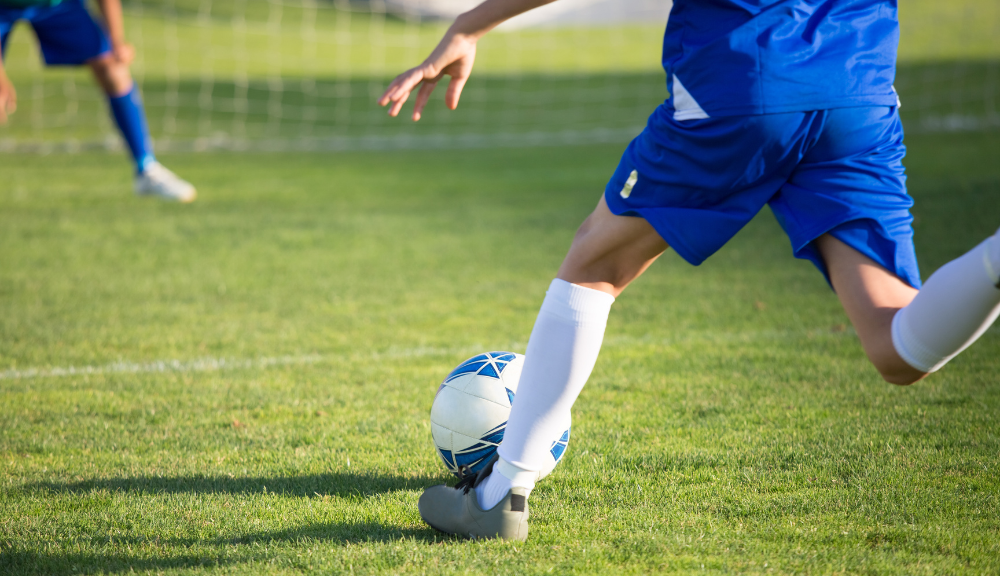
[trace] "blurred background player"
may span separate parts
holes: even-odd
[[[159,163],[154,156],[146,119],[138,89],[130,73],[129,66],[134,57],[134,49],[125,39],[121,0],[97,0],[104,19],[104,26],[95,21],[82,0],[0,0],[0,124],[5,123],[8,115],[16,110],[16,92],[2,65],[13,25],[22,19],[34,28],[46,66],[72,66],[87,65],[92,71],[97,82],[107,96],[112,116],[124,139],[136,165],[135,194],[155,196],[171,201],[190,202],[196,198],[195,188]]]
[[[435,529],[465,536],[524,540],[527,536],[528,497],[547,458],[552,439],[570,426],[571,408],[590,375],[601,347],[609,311],[617,296],[669,247],[696,266],[724,245],[767,204],[792,241],[795,256],[813,262],[835,290],[871,362],[887,382],[908,385],[937,370],[980,337],[1000,315],[1000,232],[936,271],[922,287],[912,240],[912,200],[906,192],[903,135],[894,83],[899,33],[896,0],[675,0],[664,39],[663,60],[671,96],[653,112],[644,131],[630,143],[594,211],[581,226],[545,298],[529,340],[519,386],[496,460],[467,485],[429,487],[418,501],[421,517]],[[548,0],[489,0],[459,17],[424,63],[396,77],[379,100],[394,117],[419,85],[413,117],[417,121],[438,80],[451,75],[444,103],[453,110],[472,69],[478,39],[500,23]]]

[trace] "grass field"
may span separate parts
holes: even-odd
[[[164,160],[200,186],[201,199],[187,207],[130,198],[127,163],[121,155],[0,156],[0,564],[0,573],[318,573],[475,574],[707,572],[724,573],[996,574],[1000,569],[1000,356],[1000,332],[996,328],[939,374],[909,389],[881,383],[828,287],[808,263],[791,259],[789,245],[770,214],[761,215],[728,247],[697,269],[668,254],[617,301],[594,375],[576,407],[571,447],[560,467],[532,495],[531,539],[524,544],[451,540],[422,525],[415,508],[422,487],[448,479],[431,446],[427,414],[438,383],[451,367],[473,353],[497,348],[522,352],[538,306],[579,221],[589,212],[620,154],[620,146],[392,153],[174,155]],[[910,136],[909,166],[919,252],[925,275],[986,237],[1000,222],[1000,135],[987,133]]]

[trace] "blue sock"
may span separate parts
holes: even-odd
[[[136,164],[137,172],[141,173],[149,163],[155,160],[152,150],[152,144],[141,99],[136,85],[133,85],[129,92],[121,96],[108,96],[109,102],[113,117],[123,136]]]

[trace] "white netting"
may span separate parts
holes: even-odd
[[[470,0],[125,0],[127,35],[139,54],[132,70],[142,89],[154,139],[160,149],[336,149],[443,146],[483,146],[625,140],[636,134],[653,108],[667,95],[659,64],[660,44],[669,2],[650,0],[563,0],[521,17],[481,41],[476,70],[457,112],[446,111],[438,96],[419,124],[387,117],[373,102],[393,75],[419,62],[436,44],[450,16],[477,3]],[[911,0],[900,8],[903,33],[898,83],[908,130],[961,130],[1000,128],[1000,42],[1000,4],[994,0]],[[119,146],[103,100],[84,69],[43,69],[31,30],[20,23],[7,50],[7,70],[18,88],[20,109],[0,132],[0,150],[43,150]]]

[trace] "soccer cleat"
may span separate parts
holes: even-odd
[[[425,489],[418,502],[418,508],[423,521],[438,531],[474,539],[485,538],[525,541],[528,535],[528,523],[529,511],[527,500],[529,490],[515,486],[493,509],[483,511],[479,506],[475,488],[489,476],[497,459],[496,454],[476,476],[469,476],[454,487],[439,485]]]
[[[156,196],[162,199],[186,203],[194,201],[196,197],[196,191],[193,185],[182,179],[158,162],[149,163],[141,173],[136,176],[135,183],[135,194],[142,196]]]

